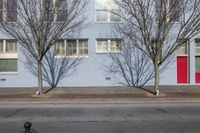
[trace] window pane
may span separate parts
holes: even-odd
[[[53,21],[55,12],[53,9],[54,9],[53,6],[53,0],[43,0],[43,4],[44,16],[43,14],[44,18],[43,16],[44,20],[45,21]]]
[[[7,21],[10,22],[16,22],[17,20],[17,11],[15,10],[7,10]]]
[[[169,10],[168,8],[169,13],[170,21],[179,22],[180,21],[181,7],[180,2],[181,4],[180,0],[169,0]]]
[[[97,40],[97,52],[108,52],[108,40]]]
[[[162,15],[166,13],[165,12],[164,10],[156,9],[156,14],[155,21],[158,22],[163,22],[161,21],[168,19],[164,17],[166,16]]]
[[[113,11],[117,14],[111,13],[110,20],[110,21],[115,22],[120,22],[121,21],[121,17],[119,16],[120,12],[121,11]]]
[[[109,0],[109,4],[108,7],[109,5],[112,10],[120,10],[120,5],[119,7],[118,3],[115,3],[117,2],[114,0]],[[122,2],[121,1],[117,1],[118,2]]]
[[[57,21],[61,21],[65,19],[66,19],[67,15],[68,11],[67,13],[67,8],[68,4],[66,0],[58,0],[57,3],[56,7],[57,5]]]
[[[43,6],[45,10],[52,10],[53,8],[53,0],[43,0]]]
[[[88,41],[86,40],[79,40],[79,55],[88,55]]]
[[[167,8],[166,4],[167,6],[167,1],[165,0],[156,0],[155,3],[155,13],[156,17],[155,15],[156,21],[156,22],[163,21],[164,18],[166,20],[167,19],[166,16],[168,16],[163,14],[167,14]]]
[[[56,6],[59,10],[66,9],[66,7],[68,3],[66,0],[56,0]]]
[[[177,42],[182,43],[182,46],[179,47],[176,52],[178,56],[179,55],[187,55],[187,40],[185,39],[179,39],[179,41]]]
[[[7,21],[11,22],[15,22],[17,19],[17,0],[7,0]]]
[[[196,47],[200,47],[200,42],[196,42]]]
[[[4,21],[3,20],[3,9],[0,9],[0,22]]]
[[[0,0],[0,22],[4,21],[3,20],[3,0]]]
[[[58,10],[57,13],[57,21],[62,21],[66,19],[67,15],[67,10]]]
[[[97,20],[95,21],[102,22],[107,22],[108,20],[108,12],[106,11],[96,11],[96,18]]]
[[[118,52],[122,51],[121,40],[111,40],[110,51],[113,52]]]
[[[17,6],[17,0],[7,0],[7,9],[17,9],[16,4]]]
[[[198,73],[200,72],[200,57],[196,57],[195,60],[195,72]]]
[[[67,55],[69,56],[73,55],[77,55],[77,45],[76,40],[68,40],[67,43]]]
[[[196,42],[195,40],[196,44],[195,53],[196,55],[200,55],[200,42]]]
[[[0,53],[3,53],[3,41],[0,41]]]
[[[0,9],[3,9],[3,0],[0,0]]]
[[[177,55],[187,55],[187,49],[185,45],[180,47],[177,49]]]
[[[106,10],[108,7],[107,8],[108,4],[108,0],[96,0],[96,9],[99,10]]]
[[[17,72],[17,59],[0,59],[0,72]]]
[[[64,40],[60,41],[57,41],[55,45],[56,47],[55,51],[56,49],[56,55],[65,55],[65,49]]]
[[[17,42],[12,40],[6,40],[6,52],[17,52]]]

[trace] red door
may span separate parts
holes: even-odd
[[[195,75],[196,79],[195,77],[196,80],[196,83],[200,83],[200,73],[196,73]]]
[[[195,75],[195,79],[196,83],[200,83],[200,56],[196,56],[195,59],[195,64],[196,62],[195,67],[196,71],[195,69],[196,72]]]
[[[177,58],[177,83],[187,83],[188,79],[186,78],[188,77],[187,74],[187,57],[179,56]]]

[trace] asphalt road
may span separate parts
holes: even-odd
[[[126,104],[58,104],[49,104],[37,103],[33,104],[27,103],[8,103],[0,104],[0,133],[20,133],[20,131],[23,131],[23,123],[27,121],[31,121],[33,125],[33,129],[36,129],[38,133],[200,133],[200,103],[148,103]]]

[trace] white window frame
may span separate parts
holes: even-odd
[[[111,39],[99,38],[101,39],[96,39],[96,53],[121,53],[122,51],[122,39],[116,38]],[[111,48],[111,41],[120,41],[121,49],[120,51],[112,51]],[[98,49],[98,41],[107,41],[108,46],[107,47],[107,51],[103,51]]]
[[[87,46],[88,44],[88,39],[60,39],[59,42],[60,40],[64,41],[65,53],[66,54],[61,55],[63,54],[59,54],[55,56],[58,58],[73,57],[71,58],[76,57],[88,57],[89,53],[85,54],[80,54],[79,51],[79,41],[83,40],[86,41],[87,41]],[[67,51],[68,53],[68,46],[67,41],[75,41],[76,43],[76,54],[74,55],[68,55]],[[87,52],[88,50],[88,45],[87,47]]]
[[[112,7],[108,5],[111,5],[111,1],[114,1],[112,0],[106,0],[107,5],[106,3],[105,8],[106,9],[97,9],[97,0],[95,0],[95,22],[98,23],[121,23],[122,22],[122,18],[120,18],[120,21],[111,21],[111,17],[112,13],[109,11],[112,11]],[[97,12],[100,11],[105,11],[107,14],[107,20],[105,21],[97,21]],[[119,11],[121,11],[121,8],[119,7],[120,8]]]
[[[15,59],[18,60],[18,51],[17,53],[18,49],[17,47],[16,52],[6,52],[6,42],[8,41],[12,41],[10,40],[15,41],[16,41],[16,45],[17,45],[17,41],[14,39],[1,39],[0,41],[3,41],[3,52],[0,53],[0,59],[6,59],[4,60],[9,59],[7,60],[11,59]],[[18,71],[18,66],[17,67],[17,71],[15,72],[5,72],[7,71],[4,72],[0,72],[0,74],[16,74]],[[16,64],[18,65],[18,63]]]

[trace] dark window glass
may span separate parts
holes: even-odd
[[[0,72],[17,72],[17,59],[0,59]]]
[[[67,54],[68,56],[77,55],[77,45],[76,40],[67,40]]]
[[[7,0],[7,21],[10,22],[15,22],[17,19],[17,0]]]
[[[181,5],[179,4],[181,4],[180,0],[169,0],[169,10],[168,8],[169,13],[169,17],[170,21],[175,22],[179,22],[180,21],[181,9]]]
[[[57,21],[62,21],[67,19],[68,14],[67,7],[68,9],[68,4],[66,0],[58,0],[57,3],[56,7],[57,5]]]
[[[55,13],[53,5],[53,0],[43,0],[43,4],[44,16],[44,21],[53,21],[54,17],[54,13]]]
[[[4,21],[3,20],[3,0],[0,0],[0,22]]]

